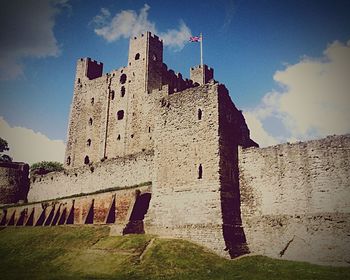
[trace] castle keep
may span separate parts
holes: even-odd
[[[191,68],[191,80],[184,80],[180,73],[176,74],[163,63],[163,44],[158,37],[148,32],[137,37],[131,38],[129,50],[128,65],[102,76],[103,65],[88,58],[78,60],[76,74],[73,100],[68,132],[68,139],[66,153],[66,168],[72,168],[82,166],[91,162],[98,162],[102,159],[121,157],[155,149],[157,139],[159,140],[166,127],[174,121],[167,116],[169,112],[178,109],[172,107],[167,99],[170,95],[180,92],[191,97],[183,100],[197,107],[189,108],[180,108],[184,111],[191,109],[191,114],[184,113],[182,118],[189,118],[189,125],[203,125],[203,140],[211,134],[215,134],[215,123],[219,121],[219,103],[226,103],[226,99],[219,100],[217,93],[226,91],[223,86],[214,85],[213,77],[213,70],[205,65]],[[249,145],[249,132],[243,118],[232,105],[231,118],[236,131],[236,142],[246,146]],[[204,87],[206,93],[200,94],[198,90],[192,90],[197,86],[206,84],[212,80],[211,86]],[[187,142],[188,145],[199,148],[204,145],[192,140]],[[172,121],[163,127],[162,123],[166,121]],[[180,118],[178,113],[171,118]],[[211,121],[214,126],[208,126]],[[188,154],[194,159],[194,155]]]
[[[22,225],[35,226],[69,224],[110,224],[113,234],[139,233],[143,232],[188,239],[201,244],[224,256],[234,257],[250,253],[267,255],[272,257],[308,261],[317,263],[343,265],[350,263],[350,243],[349,232],[350,192],[349,135],[329,137],[325,139],[295,144],[286,144],[260,149],[251,138],[242,113],[234,105],[225,86],[214,80],[214,70],[206,65],[190,68],[190,79],[184,79],[182,75],[171,70],[163,63],[163,43],[158,37],[148,32],[130,39],[128,65],[103,75],[103,64],[87,58],[78,59],[65,156],[65,171],[31,176],[28,197],[28,204],[4,206],[0,219],[0,225]]]

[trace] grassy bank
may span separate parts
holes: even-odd
[[[237,260],[227,260],[220,257],[195,244],[183,240],[161,239],[148,235],[132,235],[121,237],[108,237],[109,227],[78,227],[58,226],[54,227],[7,228],[0,231],[0,279],[125,279],[218,279],[350,279],[350,268],[342,268],[318,266],[305,263],[275,260],[265,257],[248,257]]]

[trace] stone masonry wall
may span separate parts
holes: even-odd
[[[224,251],[225,247],[222,232],[222,217],[220,203],[219,165],[218,106],[218,84],[208,84],[203,86],[190,89],[164,97],[159,103],[159,110],[156,115],[154,174],[152,182],[152,197],[148,213],[145,219],[145,232],[175,237],[186,238],[204,245],[223,255],[228,253]]]
[[[76,76],[74,86],[74,94],[70,113],[67,144],[65,159],[65,167],[69,169],[82,166],[91,162],[97,163],[102,159],[119,157],[153,149],[154,143],[153,131],[154,127],[154,113],[158,100],[162,98],[162,87],[167,85],[167,94],[194,86],[191,80],[183,80],[181,73],[176,74],[163,63],[163,43],[156,35],[146,32],[130,39],[128,65],[102,76],[103,64],[93,61],[89,58],[82,58],[77,61]]]
[[[238,145],[247,147],[252,145],[253,141],[250,140],[249,131],[241,111],[236,108],[231,99],[227,90],[224,85],[219,85],[219,132],[220,162],[219,175],[220,173],[220,202],[222,211],[223,229],[223,233],[227,249],[231,257],[239,256],[248,253],[241,219],[240,206],[240,199],[238,165]]]
[[[121,158],[117,158],[89,165],[60,172],[54,172],[44,175],[35,176],[31,178],[30,189],[28,195],[28,201],[30,202],[55,199],[82,193],[89,193],[106,189],[120,187],[131,186],[151,181],[153,168],[153,151],[145,151],[145,152]]]
[[[240,187],[241,195],[241,211],[244,230],[250,253],[261,254],[276,258],[307,261],[315,263],[338,265],[349,265],[350,259],[350,135],[328,137],[324,139],[294,144],[284,144],[261,149],[256,148],[240,149],[239,154]]]
[[[100,193],[55,200],[25,204],[8,206],[0,208],[0,226],[52,226],[68,224],[84,225],[85,224],[106,224],[113,225],[112,230],[113,234],[121,235],[129,223],[131,214],[135,207],[137,198],[140,194],[150,193],[151,189],[151,185],[149,184],[144,186],[110,191]]]
[[[28,164],[15,162],[0,162],[0,205],[5,204],[16,203],[20,201],[24,202],[26,199],[29,187],[29,168]]]

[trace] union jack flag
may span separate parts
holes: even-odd
[[[201,37],[199,36],[191,36],[189,40],[191,42],[200,42],[201,41]]]

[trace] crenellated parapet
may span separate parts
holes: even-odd
[[[88,57],[86,58],[81,58],[77,61],[76,76],[76,83],[80,84],[79,83],[83,80],[82,79],[88,78],[86,79],[92,80],[102,76],[103,70],[103,64],[102,62],[98,62]]]
[[[197,84],[201,85],[208,83],[210,80],[214,79],[214,69],[209,67],[208,66],[204,64],[205,65],[199,65],[191,68],[190,71],[190,79],[195,83],[199,83]]]
[[[163,64],[162,75],[162,84],[165,85],[165,84],[169,85],[169,93],[171,94],[175,92],[179,92],[189,88],[193,87],[194,85],[192,81],[188,79],[183,79],[183,77],[181,73],[175,73],[175,71],[171,69],[168,69],[166,64]]]

